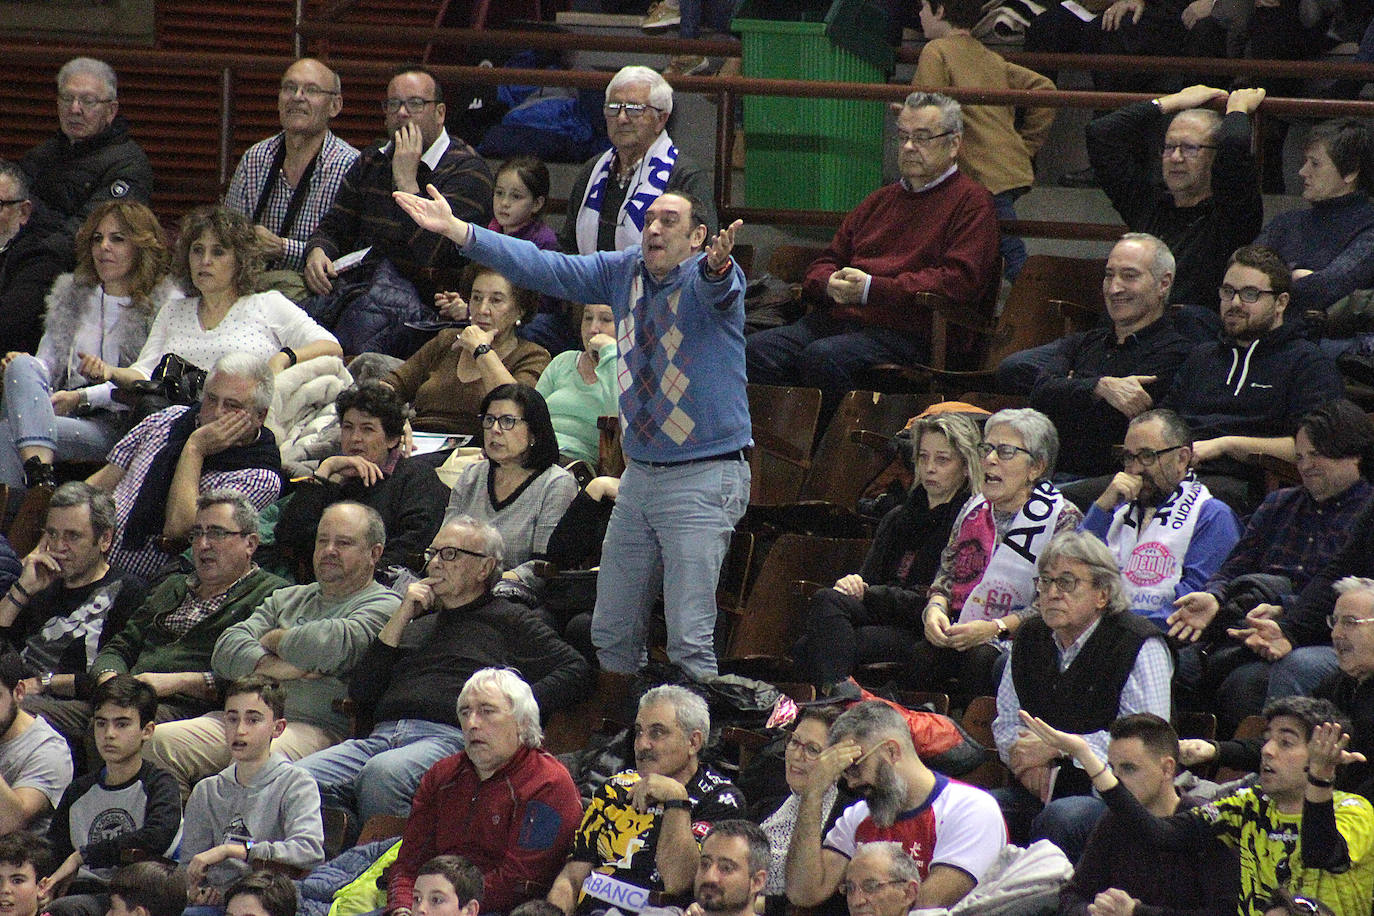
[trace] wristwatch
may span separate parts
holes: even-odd
[[[474,359],[479,358],[492,351],[491,345],[483,343],[479,345],[472,350]]]
[[[691,802],[686,799],[670,799],[662,802],[662,807],[666,813],[667,810],[680,809],[690,813],[692,808]]]
[[[994,622],[997,628],[996,638],[999,640],[1005,640],[1011,638],[1011,632],[1009,627],[1003,618],[997,618]]]
[[[42,691],[45,694],[50,692],[52,683],[54,676],[54,672],[46,672],[40,675],[39,681]]]

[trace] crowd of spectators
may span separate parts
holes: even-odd
[[[716,582],[750,496],[752,442],[746,382],[820,387],[823,423],[873,364],[930,356],[936,298],[989,320],[1002,275],[1018,275],[1026,248],[998,228],[1028,186],[1052,113],[983,106],[967,112],[937,87],[1052,88],[973,40],[977,3],[921,4],[928,37],[912,94],[895,107],[900,178],[857,205],[800,284],[805,317],[746,337],[745,274],[733,255],[740,222],[719,226],[702,171],[668,137],[673,89],[653,69],[625,66],[606,87],[608,149],[580,169],[561,233],[542,222],[549,170],[528,156],[494,169],[447,126],[443,86],[422,66],[396,70],[382,102],[387,139],[359,152],[329,130],[344,103],[341,79],[320,60],[297,59],[280,79],[280,132],[247,150],[223,201],[190,210],[172,240],[147,205],[153,172],[119,113],[115,72],[85,57],[58,72],[60,133],[14,165],[0,162],[0,328],[10,327],[0,411],[0,478],[40,536],[22,559],[0,538],[0,891],[5,916],[294,916],[316,887],[393,916],[598,916],[612,909],[661,916],[780,914],[794,907],[883,916],[1016,895],[1017,847],[1040,842],[1073,878],[1036,876],[1064,913],[1106,916],[1176,912],[1369,916],[1374,909],[1374,728],[1365,683],[1374,671],[1374,425],[1346,394],[1335,358],[1370,348],[1347,319],[1373,281],[1374,136],[1359,121],[1328,121],[1310,132],[1301,173],[1309,206],[1263,223],[1252,123],[1266,91],[1193,86],[1102,114],[1087,128],[1087,147],[1108,198],[1128,227],[1105,261],[1102,324],[1007,359],[999,383],[1023,407],[935,409],[910,424],[912,483],[881,520],[864,566],[814,593],[796,624],[793,670],[823,701],[801,709],[780,700],[786,742],[766,761],[772,790],[747,800],[713,744],[712,710],[697,688],[718,678]],[[854,677],[877,662],[904,687],[995,699],[992,748],[1006,781],[992,792],[939,772],[909,709],[856,693]],[[545,727],[626,713],[628,759],[593,783],[545,749]],[[556,566],[575,541],[602,544],[595,589],[578,626],[544,605]],[[1186,11],[1107,8],[1124,41],[1171,39]],[[660,597],[667,659],[682,683],[641,684]],[[1217,713],[1222,741],[1181,740],[1169,721],[1177,711]],[[1182,767],[1250,770],[1245,785],[1176,788]],[[617,418],[624,472],[596,478],[603,416]],[[1050,19],[1037,40],[1086,41],[1098,27]],[[397,816],[400,841],[349,849],[365,828]],[[1299,486],[1268,489],[1259,461],[1295,464]],[[1232,735],[1247,715],[1263,717],[1263,736]]]

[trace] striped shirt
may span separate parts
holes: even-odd
[[[359,156],[359,150],[327,131],[312,174],[309,189],[288,236],[284,239],[286,248],[281,266],[294,270],[303,269],[307,243],[320,221],[332,206],[345,174]],[[234,174],[225,197],[224,205],[252,218],[271,171],[273,161],[284,140],[284,132],[254,144],[245,152]],[[279,236],[294,190],[286,179],[285,170],[280,170],[262,215],[261,224]]]

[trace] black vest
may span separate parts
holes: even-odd
[[[1013,681],[1021,708],[1065,732],[1085,734],[1108,729],[1119,713],[1120,695],[1142,645],[1149,638],[1162,638],[1161,632],[1153,623],[1128,611],[1104,616],[1093,633],[1066,670],[1059,672],[1058,653],[1050,628],[1037,616],[1026,620],[1016,635],[1011,660]],[[1055,796],[1086,794],[1090,787],[1079,787],[1074,777],[1082,773],[1075,768],[1061,770],[1060,783],[1067,781],[1075,785],[1056,786]]]

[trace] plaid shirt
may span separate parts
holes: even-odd
[[[125,473],[112,493],[116,508],[116,545],[109,556],[111,564],[125,572],[147,580],[173,557],[156,547],[156,539],[151,539],[140,548],[131,550],[123,545],[123,533],[144,479],[158,453],[168,441],[172,424],[190,407],[173,406],[153,414],[139,423],[114,446],[107,457],[108,463],[124,469]],[[249,468],[228,472],[202,473],[200,491],[225,488],[241,492],[260,512],[280,496],[281,477],[275,472],[265,468]]]
[[[327,131],[310,182],[310,187],[289,235],[285,240],[286,250],[281,266],[294,270],[303,270],[306,244],[321,220],[331,207],[345,174],[359,156],[359,150]],[[242,213],[251,219],[279,148],[284,141],[284,134],[278,134],[254,145],[245,152],[234,174],[224,201],[226,206]],[[262,216],[262,225],[279,236],[294,189],[287,181],[283,170],[279,175]]]
[[[217,594],[203,599],[197,597],[198,580],[195,576],[191,577],[190,586],[181,604],[162,619],[162,626],[177,638],[184,636],[199,623],[218,612],[235,586],[258,570],[258,565],[252,564],[248,572]]]
[[[1225,586],[1238,576],[1249,573],[1263,573],[1287,576],[1293,584],[1293,593],[1283,600],[1285,611],[1293,611],[1297,597],[1309,580],[1322,571],[1328,560],[1337,555],[1348,539],[1358,515],[1368,506],[1374,487],[1362,478],[1345,491],[1319,503],[1301,486],[1282,489],[1269,494],[1251,517],[1242,536],[1218,571],[1206,585],[1204,590],[1220,596]]]

